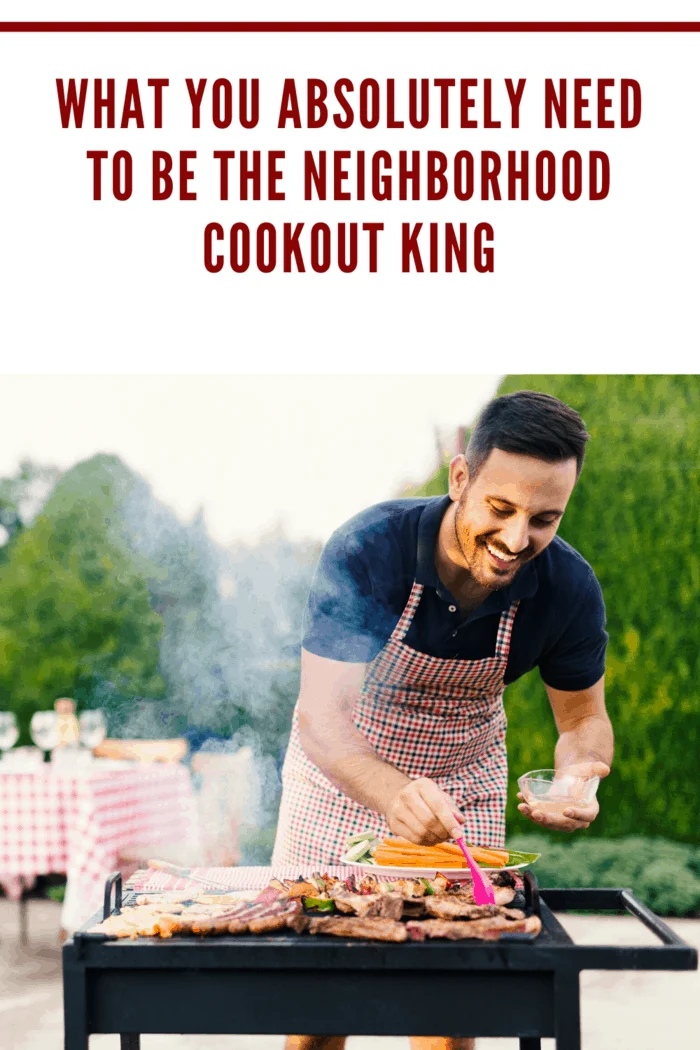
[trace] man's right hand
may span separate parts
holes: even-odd
[[[456,808],[447,794],[439,788],[435,782],[427,778],[420,778],[407,783],[391,801],[385,814],[387,822],[392,833],[420,845],[430,845],[462,836],[464,817]]]

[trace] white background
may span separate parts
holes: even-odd
[[[190,520],[202,507],[210,536],[223,545],[238,540],[253,542],[279,525],[291,539],[326,539],[334,529],[365,506],[402,495],[406,484],[427,481],[445,453],[455,455],[457,427],[470,423],[498,388],[498,375],[411,376],[407,375],[337,376],[226,375],[76,376],[3,376],[0,418],[0,477],[11,476],[23,458],[64,469],[99,452],[114,453],[151,483],[155,494],[183,520]]]
[[[697,343],[694,302],[698,281],[697,246],[700,223],[697,190],[698,34],[318,35],[26,35],[0,36],[0,116],[3,130],[0,355],[2,371],[448,373],[475,372],[692,370]],[[305,203],[298,188],[299,159],[304,148],[481,150],[604,149],[610,154],[613,181],[606,201],[424,202]],[[506,117],[503,77],[527,77],[520,130],[427,130],[277,131],[276,116],[282,79],[395,77],[400,102],[407,77],[492,77],[497,114]],[[202,263],[202,233],[207,221],[246,222],[385,221],[379,273],[208,274]],[[354,5],[351,12],[316,4],[274,5],[124,3],[117,5],[5,3],[4,18],[267,18],[492,18],[494,5]],[[60,129],[55,77],[116,77],[169,77],[163,130]],[[541,100],[544,77],[637,78],[643,89],[643,123],[632,130],[544,131]],[[400,274],[397,238],[401,222],[483,221],[495,228],[496,270],[494,274]],[[261,125],[254,131],[189,128],[185,77],[260,77],[262,97]],[[219,203],[211,152],[214,148],[287,149],[285,203]],[[152,149],[197,149],[197,202],[149,200],[148,162]],[[132,200],[93,202],[87,149],[133,152],[138,175]],[[693,18],[691,4],[592,4],[567,6],[567,18]],[[560,18],[560,4],[498,4],[499,18]]]

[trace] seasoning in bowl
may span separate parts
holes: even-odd
[[[528,805],[539,812],[563,815],[564,811],[572,807],[588,805],[594,800],[601,777],[596,776],[587,778],[567,773],[565,768],[560,770],[546,769],[532,771],[525,774],[517,780],[520,791]]]

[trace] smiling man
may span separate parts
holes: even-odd
[[[536,666],[546,688],[559,735],[553,763],[584,775],[608,775],[614,740],[604,701],[605,613],[601,590],[588,562],[556,534],[583,463],[588,434],[578,413],[545,394],[523,391],[492,400],[474,426],[466,453],[451,460],[447,497],[394,500],[369,508],[338,529],[324,549],[310,594],[303,642],[301,686],[283,773],[283,794],[273,861],[311,871],[337,860],[349,835],[362,831],[399,834],[417,843],[431,844],[464,833],[473,844],[503,846],[508,775],[503,688]],[[536,823],[568,832],[587,827],[599,811],[597,802],[559,814],[533,812],[524,802],[519,809]],[[319,1045],[309,1037],[294,1037],[295,1046]]]

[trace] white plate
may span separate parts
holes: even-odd
[[[439,873],[447,875],[458,875],[470,878],[469,868],[465,867],[458,868],[446,866],[435,868],[402,867],[365,863],[349,860],[346,854],[339,858],[341,864],[353,865],[378,876],[382,874],[395,876],[433,878]],[[479,867],[483,871],[494,871],[514,870],[527,867],[527,862],[515,865],[507,865],[501,868],[495,868]]]

